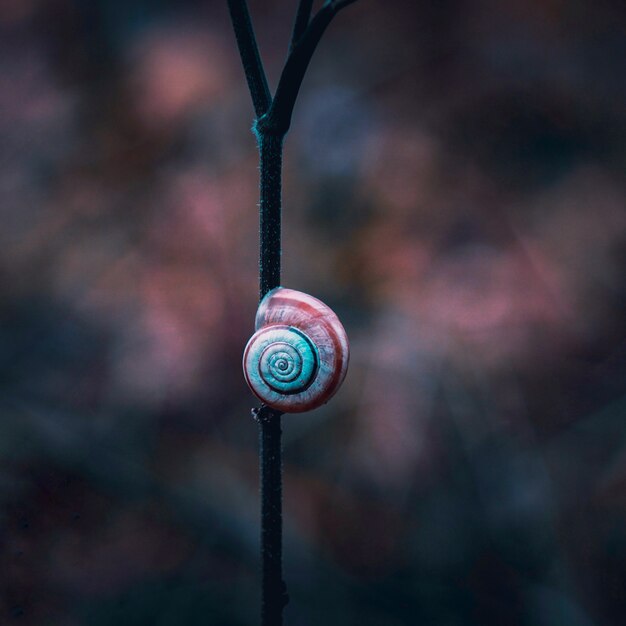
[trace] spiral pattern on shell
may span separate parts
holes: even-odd
[[[336,392],[345,378],[349,357],[349,347],[345,330],[334,312],[318,299],[299,291],[278,287],[268,293],[260,303],[255,320],[256,331],[245,348],[243,359],[243,367],[246,380],[253,393],[267,405],[283,412],[294,413],[307,411],[326,403]]]

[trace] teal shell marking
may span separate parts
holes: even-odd
[[[243,362],[244,375],[251,390],[267,405],[284,412],[294,413],[306,411],[322,405],[332,397],[345,378],[349,357],[349,347],[345,330],[332,310],[316,298],[295,290],[279,287],[269,292],[259,305],[256,318],[256,332],[245,347]]]

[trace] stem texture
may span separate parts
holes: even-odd
[[[261,626],[283,626],[283,608],[289,602],[282,572],[282,474],[281,413],[268,407],[263,407],[256,412],[259,428],[261,489],[261,531],[262,585]]]
[[[283,609],[287,601],[286,587],[282,574],[282,466],[281,413],[265,406],[256,412],[260,430],[261,533],[262,589],[261,626],[282,626]],[[280,285],[281,261],[281,230],[282,158],[283,136],[257,133],[260,157],[260,299],[264,297],[267,292]]]
[[[280,285],[281,265],[281,202],[282,186],[281,181],[283,136],[257,133],[260,157],[260,256],[259,260],[260,290],[260,298],[264,297],[267,292]]]

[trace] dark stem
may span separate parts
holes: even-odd
[[[260,157],[260,257],[259,261],[260,279],[260,295],[261,299],[270,290],[280,285],[281,261],[281,193],[282,155],[283,137],[269,134],[257,133]]]
[[[262,589],[261,622],[262,626],[281,626],[283,622],[283,609],[288,601],[287,591],[282,574],[282,456],[281,433],[281,413],[265,406],[255,412],[259,423],[261,502],[261,547],[262,569]]]
[[[305,31],[309,23],[313,2],[313,0],[300,0],[299,2],[291,38],[289,50],[291,51],[297,43]]]
[[[263,116],[267,112],[272,100],[259,52],[246,0],[228,0],[228,4],[234,31],[255,111],[257,117]]]
[[[282,574],[282,468],[281,413],[268,407],[255,411],[260,430],[261,533],[262,587],[261,626],[281,626],[283,609],[287,601],[287,593]],[[282,155],[283,137],[257,133],[260,157],[260,299],[264,297],[267,292],[280,285],[281,257],[281,195]]]
[[[285,135],[290,127],[294,106],[307,69],[316,48],[323,34],[335,15],[342,9],[357,0],[343,0],[332,2],[326,2],[313,18],[295,44],[291,49],[284,67],[272,102],[266,114],[258,119],[258,129],[265,129],[269,132]]]

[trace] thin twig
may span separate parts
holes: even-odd
[[[330,2],[327,4],[332,4],[334,5],[336,10],[342,9],[343,8],[357,1],[355,0],[335,0],[334,2]]]
[[[259,52],[246,0],[228,0],[228,5],[235,34],[241,58],[257,118],[265,114],[271,105],[272,100],[261,58]]]
[[[313,4],[313,0],[300,0],[297,11],[292,34],[289,50],[291,52],[305,31],[309,23],[311,13]]]
[[[357,0],[343,0],[338,2],[326,2],[309,23],[305,31],[291,51],[281,74],[274,98],[266,115],[258,120],[257,131],[285,136],[290,126],[291,119],[297,96],[307,69],[314,52],[324,32],[338,11]]]

